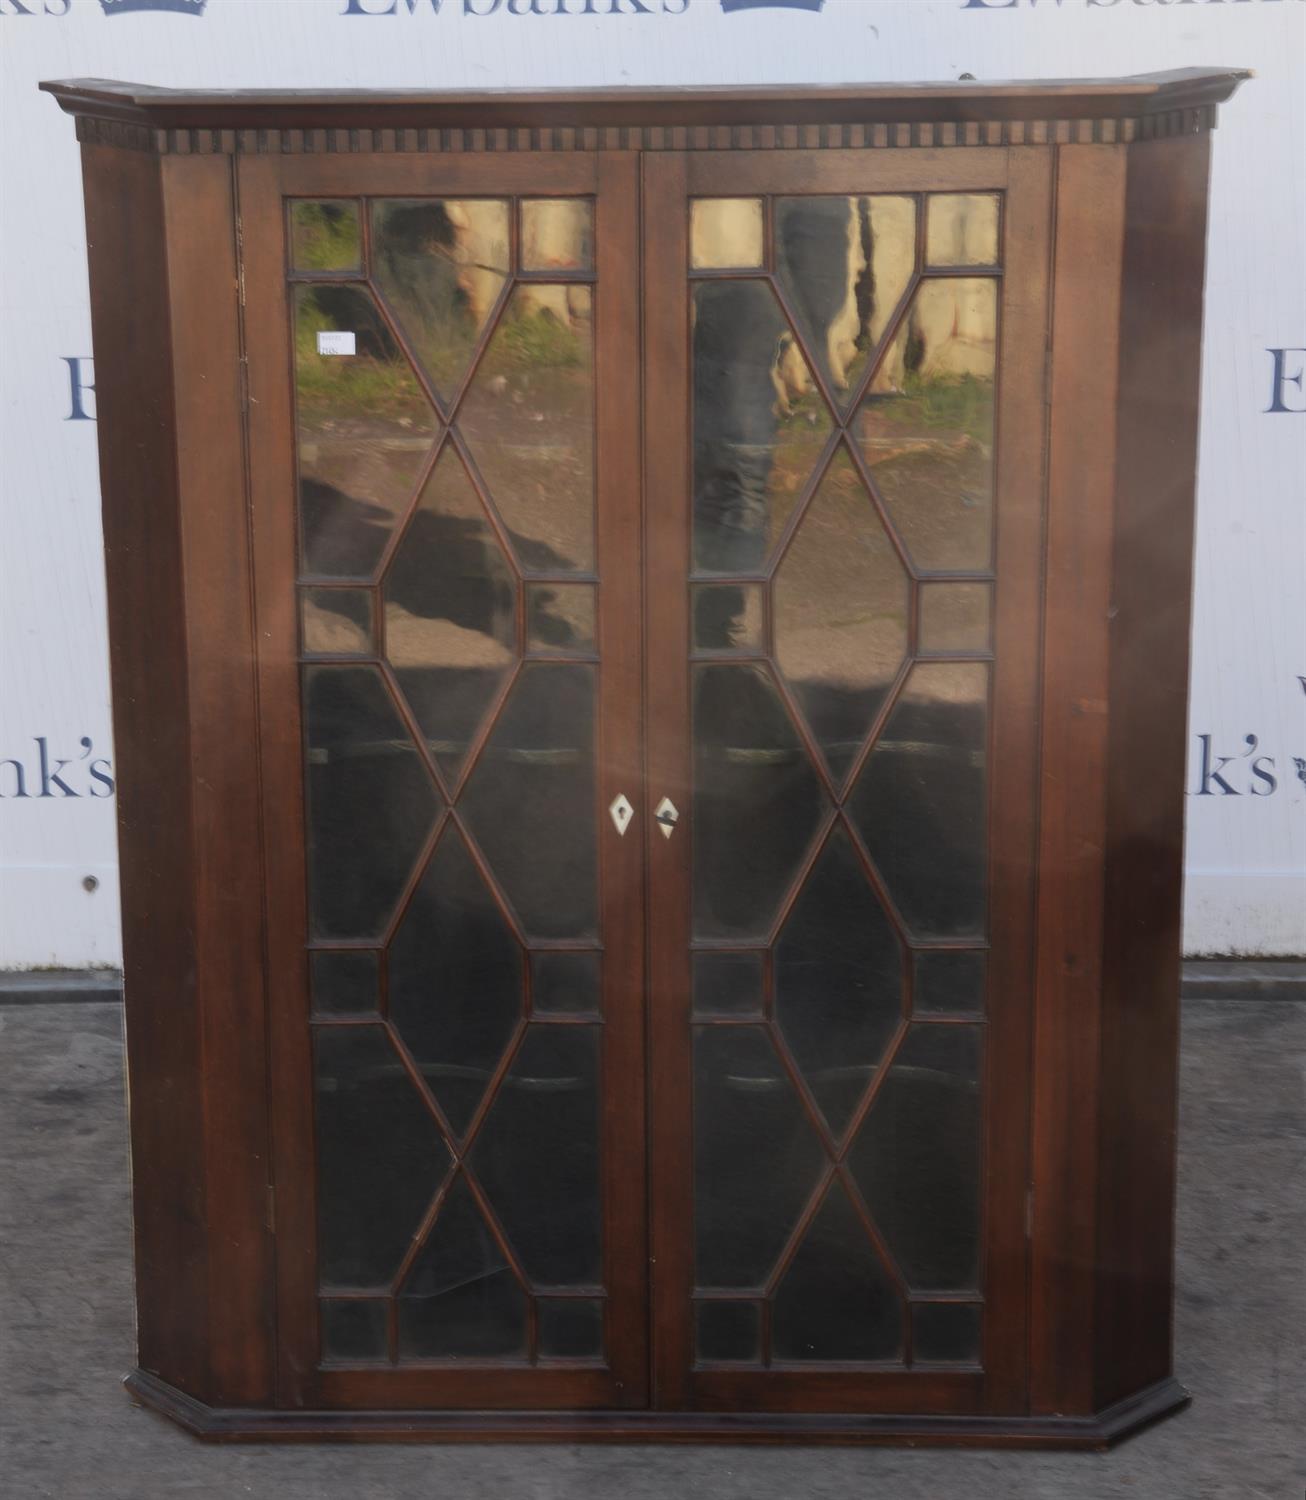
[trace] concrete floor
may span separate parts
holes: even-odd
[[[127,1400],[118,1383],[133,1358],[120,1011],[102,1002],[0,1008],[0,1500],[155,1500],[160,1497],[332,1500],[348,1497],[526,1500],[675,1497],[679,1500],[841,1500],[845,1497],[918,1500],[1300,1500],[1306,1481],[1306,1005],[1289,1001],[1197,1001],[1184,1006],[1177,1368],[1195,1396],[1190,1409],[1105,1455],[851,1449],[751,1448],[203,1446]]]

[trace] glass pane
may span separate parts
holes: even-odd
[[[838,827],[823,850],[778,938],[775,955],[775,1016],[782,1033],[807,1084],[833,1133],[842,1134],[874,1075],[902,1017],[903,953],[894,931],[867,880],[846,833]]]
[[[997,285],[990,279],[952,278],[923,282],[875,374],[870,395],[857,416],[855,430],[875,485],[913,560],[923,569],[986,569],[990,563],[992,532],[995,358],[997,330]]]
[[[321,1027],[315,1033],[319,1282],[324,1287],[388,1287],[451,1160],[433,1118],[417,1094],[401,1062],[380,1026]]]
[[[769,675],[760,666],[712,666],[696,668],[694,696],[693,901],[695,937],[741,939],[766,935],[812,841],[829,803]]]
[[[764,281],[703,281],[694,288],[693,369],[693,452],[694,474],[693,565],[699,573],[747,574],[761,571],[797,505],[832,429],[831,419],[773,293]]]
[[[696,1028],[694,1113],[696,1280],[699,1287],[748,1287],[764,1284],[818,1179],[826,1157],[764,1029],[746,1026]]]
[[[764,958],[762,953],[730,953],[701,952],[693,954],[693,1005],[696,1015],[761,1015],[764,1001]]]
[[[372,1012],[377,1008],[379,996],[379,954],[372,951],[318,951],[310,953],[312,1007],[315,1012],[326,1014],[351,1014]]]
[[[536,653],[580,654],[595,652],[596,591],[592,585],[542,583],[526,585],[528,649]]]
[[[982,1308],[978,1305],[954,1303],[916,1303],[913,1308],[913,1363],[979,1363]]]
[[[592,938],[597,932],[597,878],[594,767],[595,716],[595,668],[573,664],[527,665],[518,677],[459,803],[470,829],[528,934],[547,938]]]
[[[456,1133],[464,1133],[523,1012],[523,961],[520,948],[456,831],[447,828],[418,886],[390,947],[389,974],[389,1015]]]
[[[595,952],[538,951],[532,955],[532,1007],[535,1012],[582,1014],[598,1014],[601,1009],[601,955]]]
[[[852,399],[870,358],[915,272],[916,205],[914,199],[897,196],[780,198],[775,203],[776,270],[806,349],[841,403]]]
[[[763,587],[759,585],[723,585],[697,586],[691,590],[693,648],[698,651],[759,653],[764,649]]]
[[[981,1115],[979,1095],[980,1027],[961,1025],[918,1025],[911,1028],[847,1157],[870,1213],[911,1287],[945,1291],[974,1289],[979,1277],[979,1202]]]
[[[927,200],[927,259],[930,266],[988,266],[998,262],[999,224],[999,196],[991,194],[933,194]]]
[[[985,1007],[986,954],[982,951],[950,950],[922,950],[914,954],[914,977],[913,1009],[915,1013],[960,1014],[982,1014]]]
[[[307,766],[307,846],[311,931],[315,938],[365,938],[381,934],[440,808],[437,791],[377,670],[371,667],[308,667],[304,674],[304,720]]]
[[[480,335],[500,296],[509,271],[509,211],[507,202],[492,200],[393,199],[372,201],[372,275],[440,396],[448,400],[463,376]]]
[[[436,416],[367,291],[350,285],[319,285],[294,288],[297,445],[303,571],[307,573],[342,577],[370,575],[380,559],[395,520],[407,506],[436,432]],[[320,337],[334,332],[352,336],[352,353],[320,352],[340,346]]]
[[[764,256],[763,205],[760,198],[692,199],[690,222],[690,264],[694,269],[751,268],[763,266]]]
[[[696,1353],[698,1360],[709,1362],[758,1362],[761,1356],[760,1339],[760,1308],[757,1302],[712,1300],[696,1302]]]
[[[298,200],[291,203],[291,262],[293,270],[333,272],[353,270],[361,268],[361,244],[358,205],[354,200],[328,200],[316,201]]]
[[[940,652],[984,651],[991,647],[991,586],[984,583],[941,583],[922,583],[920,593],[920,647],[922,651]]]
[[[397,1303],[400,1358],[479,1357],[521,1357],[526,1353],[526,1299],[461,1173],[443,1201],[428,1239],[406,1279]]]
[[[388,1359],[388,1301],[380,1299],[351,1299],[347,1300],[325,1300],[320,1303],[322,1352],[324,1359],[354,1362]]]
[[[773,1308],[773,1358],[782,1361],[856,1361],[901,1359],[904,1305],[840,1183],[834,1182],[776,1292]]]
[[[909,586],[906,574],[849,456],[840,449],[818,488],[779,567],[774,584],[775,640],[778,665],[793,691],[837,783],[843,782],[907,653]]]
[[[603,1352],[603,1303],[596,1299],[570,1298],[541,1298],[537,1304],[539,1324],[539,1346],[541,1356],[547,1358],[599,1358]]]
[[[300,592],[303,649],[306,654],[342,655],[372,655],[375,649],[375,638],[372,591],[363,589],[332,589],[304,588]]]
[[[984,934],[987,915],[987,814],[988,666],[983,663],[920,663],[914,667],[849,799],[853,818],[909,929],[923,937],[957,937]]]
[[[594,412],[591,289],[575,285],[519,284],[500,319],[459,412],[459,424],[523,568],[537,572],[590,571],[594,561]]]
[[[471,1162],[530,1280],[538,1286],[598,1285],[602,1277],[599,1183],[599,1027],[578,1025],[531,1025],[473,1147]]]
[[[587,271],[593,268],[593,204],[587,199],[526,199],[521,202],[520,262],[522,270],[532,272],[567,270]]]
[[[446,446],[400,541],[387,574],[384,589],[386,655],[442,770],[452,778],[459,772],[471,740],[516,659],[516,582],[459,457],[451,446]]]

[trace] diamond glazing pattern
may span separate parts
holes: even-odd
[[[585,1026],[558,1003],[532,1004],[532,975],[543,975],[536,937],[565,941],[575,973],[599,973],[594,794],[594,643],[576,577],[594,579],[592,205],[589,200],[410,199],[297,203],[291,209],[299,480],[310,883],[314,942],[312,971],[320,1153],[318,1191],[324,1357],[349,1361],[602,1359],[603,1298],[598,1159],[601,1015],[594,995]],[[521,858],[530,840],[555,854],[543,871]]]
[[[986,614],[992,587],[994,419],[1001,201],[993,195],[710,200],[693,212],[694,506],[694,816],[697,1300],[700,1359],[769,1364],[845,1362],[974,1364],[978,1359],[984,952],[987,942],[987,743],[991,644],[984,626],[939,624],[941,602]],[[771,235],[741,276],[760,221]]]

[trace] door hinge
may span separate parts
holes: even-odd
[[[275,1187],[270,1182],[267,1186],[266,1207],[266,1228],[271,1233],[275,1233],[276,1227],[275,1194]]]

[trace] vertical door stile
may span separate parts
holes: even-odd
[[[688,685],[684,670],[688,649],[685,603],[688,556],[689,316],[685,270],[688,249],[685,157],[678,153],[646,153],[643,160],[643,275],[645,482],[645,632],[647,709],[645,818],[651,822],[655,806],[665,797],[686,808],[690,797]],[[677,838],[648,838],[649,1027],[648,1033],[651,1302],[653,1405],[662,1410],[689,1406],[689,1311],[692,1288],[692,1098],[690,1089],[688,920],[690,840],[683,825]]]

